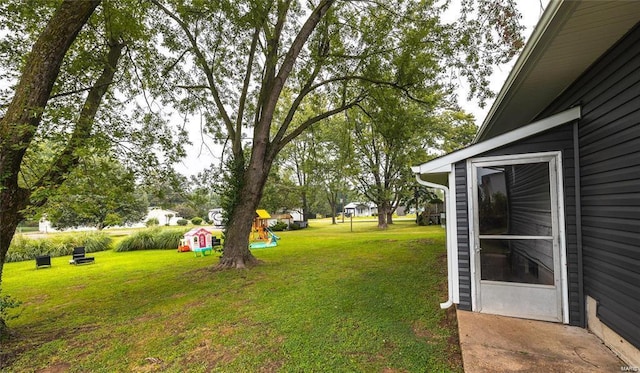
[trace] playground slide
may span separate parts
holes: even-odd
[[[275,242],[254,242],[249,245],[250,249],[256,249],[273,247],[277,246],[277,243]]]
[[[276,235],[275,234],[271,229],[267,227],[266,230],[270,235],[276,239],[280,239],[280,237]]]
[[[280,237],[275,235],[272,231],[267,228],[267,230],[271,236],[268,242],[254,242],[249,245],[250,249],[265,248],[273,247],[277,246],[277,242]]]

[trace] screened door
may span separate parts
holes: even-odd
[[[474,227],[476,309],[481,312],[552,321],[562,321],[562,289],[561,252],[559,234],[559,213],[558,200],[559,182],[556,156],[537,156],[499,157],[478,160],[471,163],[474,217]]]

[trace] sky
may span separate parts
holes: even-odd
[[[181,162],[176,165],[176,170],[180,173],[187,176],[194,175],[202,171],[212,163],[219,162],[221,147],[212,145],[212,142],[204,142],[208,146],[203,145],[202,139],[199,131],[195,130],[190,133],[192,144],[186,148],[187,154],[186,158]],[[526,28],[523,34],[526,39],[528,39],[542,14],[544,9],[550,0],[516,0],[523,17],[521,21]],[[474,115],[477,126],[481,125],[494,100],[488,100],[485,107],[481,108],[476,100],[466,100],[468,90],[462,83],[457,94],[459,104],[465,111]],[[497,66],[491,79],[490,87],[493,92],[498,93],[517,59],[517,55],[511,62],[503,65]],[[193,123],[193,128],[199,128],[199,123]]]

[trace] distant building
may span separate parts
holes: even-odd
[[[145,227],[147,221],[153,218],[157,219],[160,225],[178,225],[178,220],[183,219],[178,212],[171,210],[167,210],[155,207],[150,207],[147,216],[140,222],[123,226],[130,228],[138,228]],[[39,222],[39,231],[43,233],[47,233],[65,231],[86,231],[97,230],[93,227],[83,226],[75,228],[57,229],[52,226],[51,222],[46,219],[44,215]],[[121,226],[114,226],[108,228],[124,228]]]
[[[362,216],[367,217],[377,215],[378,211],[377,205],[372,202],[349,202],[344,208],[346,214],[357,217]]]
[[[148,213],[146,217],[141,224],[143,225],[149,220],[153,218],[157,219],[160,225],[178,225],[177,221],[183,219],[178,212],[171,210],[166,210],[161,208],[155,207],[150,207]],[[132,226],[136,226],[139,224],[135,224]]]
[[[279,222],[283,222],[287,224],[288,225],[290,225],[294,223],[294,219],[291,214],[287,213],[283,214],[273,214],[267,221],[268,226],[273,226],[273,225],[278,223]]]
[[[61,229],[57,229],[53,227],[51,222],[46,219],[46,216],[44,216],[40,219],[38,228],[39,232],[46,233],[66,231],[88,231],[97,230],[97,228],[95,227],[82,226],[74,228]]]

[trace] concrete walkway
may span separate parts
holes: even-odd
[[[462,354],[465,373],[528,372],[620,372],[622,367],[628,366],[616,356],[595,336],[582,328],[553,323],[477,313],[457,310],[457,316]]]

